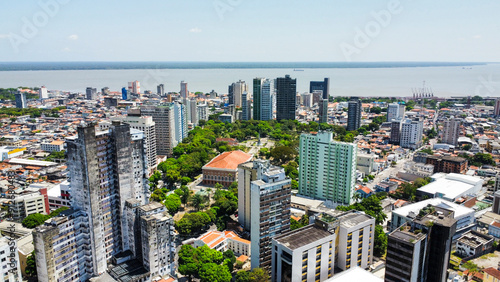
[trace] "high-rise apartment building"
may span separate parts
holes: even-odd
[[[346,270],[357,266],[366,269],[373,263],[373,253],[375,233],[375,219],[371,216],[367,215],[362,212],[353,212],[351,211],[337,216],[340,221],[338,236],[338,245],[336,251],[335,265],[342,270]]]
[[[272,244],[271,239],[287,231],[290,229],[291,188],[291,180],[285,176],[285,172],[283,168],[267,164],[260,168],[257,173],[257,180],[252,181],[250,185],[250,206],[251,259],[251,268],[261,267],[269,270],[271,266],[271,256],[272,252],[271,247]]]
[[[144,106],[140,108],[141,116],[151,116],[154,123],[155,136],[156,136],[155,140],[156,154],[162,156],[172,156],[172,149],[176,146],[175,137],[175,130],[174,132],[175,125],[174,106],[171,104],[163,104],[155,106]]]
[[[86,99],[89,100],[96,100],[97,98],[97,90],[96,88],[88,87],[86,89]]]
[[[234,83],[228,86],[228,105],[234,105],[234,96],[233,87]]]
[[[16,94],[15,95],[15,102],[16,108],[20,109],[27,108],[27,104],[26,97],[25,93],[19,90],[18,90]]]
[[[154,277],[174,274],[175,264],[175,244],[173,240],[174,230],[175,230],[173,218],[164,209],[163,204],[155,202],[141,207],[140,208],[140,229],[142,262],[145,269],[149,271],[151,276]]]
[[[317,218],[314,223],[292,231],[287,232],[272,239],[272,256],[271,281],[276,282],[284,281],[297,282],[307,282],[324,281],[333,276],[335,267],[335,261],[336,245],[340,219],[333,217]]]
[[[198,104],[197,107],[197,112],[198,122],[201,120],[208,121],[208,106],[205,102],[204,104]]]
[[[108,271],[110,275],[119,281],[118,277],[140,274],[143,281],[148,281],[152,278],[174,273],[175,246],[173,242],[173,222],[162,203],[148,203],[149,190],[146,184],[146,175],[144,143],[144,133],[120,122],[114,121],[106,131],[97,131],[93,124],[78,128],[78,136],[68,140],[68,166],[72,192],[71,208],[37,228],[33,233],[38,274],[41,281],[87,281],[90,277],[98,276]],[[128,266],[122,267],[123,262]],[[111,264],[118,265],[111,268]]]
[[[253,81],[253,119],[258,120],[263,120],[265,121],[273,119],[273,104],[274,88],[274,84],[273,80],[261,78],[255,78]]]
[[[321,99],[319,105],[319,123],[327,123],[328,121],[328,100],[326,99]]]
[[[180,95],[182,99],[184,99],[188,98],[189,94],[188,90],[188,86],[187,82],[181,81],[180,86]]]
[[[46,87],[45,86],[41,86],[39,90],[39,99],[42,100],[50,98],[48,96],[48,92]]]
[[[165,94],[164,88],[164,84],[161,84],[157,85],[157,94],[160,96],[164,96]]]
[[[242,93],[242,101],[241,105],[242,109],[241,120],[249,120],[253,119],[251,117],[251,102],[249,99],[249,95],[246,91]]]
[[[317,90],[322,91],[322,98],[328,100],[330,95],[329,94],[329,86],[330,86],[329,82],[329,78],[324,78],[324,81],[310,81],[310,87],[309,92],[312,93]]]
[[[141,109],[133,109],[128,111],[127,116],[122,121],[130,125],[130,127],[141,131],[144,133],[144,141],[146,153],[146,164],[148,171],[148,175],[156,169],[157,162],[156,133],[156,126],[153,120],[152,116],[141,116]]]
[[[278,121],[283,120],[295,120],[296,108],[296,79],[292,79],[289,75],[285,75],[285,77],[280,77],[276,79],[276,116]]]
[[[387,110],[387,121],[390,122],[394,120],[400,120],[404,118],[405,110],[405,106],[404,104],[392,103],[388,105]]]
[[[174,147],[179,143],[181,143],[183,139],[187,137],[188,129],[187,114],[186,107],[184,104],[177,102],[176,101],[173,105],[174,113],[174,141],[175,139]]]
[[[334,141],[332,132],[319,132],[314,134],[302,134],[300,138],[300,150],[299,152],[301,157],[299,171],[299,194],[306,196],[330,201],[334,203],[347,205],[351,204],[356,178],[357,146],[354,144]]]
[[[198,125],[198,120],[199,122],[198,115],[197,106],[197,102],[195,98],[190,99],[186,100],[186,106],[188,110],[189,114],[188,118],[190,123],[192,123],[193,127],[193,128]]]
[[[238,165],[238,208],[239,213],[238,216],[238,220],[240,224],[245,230],[250,231],[251,227],[251,192],[251,185],[252,181],[258,180],[259,175],[261,174],[263,170],[270,166],[269,161],[257,159],[252,161],[246,162]]]
[[[130,248],[126,214],[124,213],[126,200],[135,199],[144,205],[149,199],[149,188],[147,184],[145,163],[144,136],[142,132],[131,128],[128,124],[114,122],[109,130],[97,132],[93,124],[78,128],[78,137],[67,140],[68,154],[68,169],[71,181],[72,199],[71,207],[76,210],[83,210],[89,217],[89,223],[92,257],[93,272],[96,276],[106,271],[108,262],[113,256]]]
[[[422,146],[423,125],[423,121],[418,118],[412,119],[405,119],[402,121],[400,137],[400,145],[402,148],[417,149]]]
[[[347,127],[347,131],[353,131],[358,129],[361,125],[361,119],[362,105],[361,100],[357,99],[355,99],[348,102],[348,116]]]
[[[49,222],[41,226],[37,227],[33,233],[33,243],[35,248],[36,256],[37,276],[39,281],[86,281],[91,278],[95,274],[93,270],[93,257],[95,249],[92,248],[92,242],[89,225],[89,219],[86,213],[80,210],[69,209],[60,213],[58,216],[51,218]]]
[[[460,124],[460,119],[452,118],[450,118],[444,121],[443,130],[442,143],[448,144],[456,146],[458,143],[459,132]]]
[[[101,93],[103,96],[110,95],[111,91],[110,93],[109,87],[104,87],[101,89]]]
[[[495,117],[499,117],[500,115],[500,98],[498,98],[495,100],[494,109],[494,115]]]
[[[234,104],[236,108],[237,107],[241,107],[242,105],[242,96],[243,92],[248,92],[248,87],[245,81],[239,80],[238,82],[232,83],[229,87],[229,91],[228,96],[229,100],[228,103],[229,105]]]
[[[403,225],[389,234],[386,261],[386,266],[385,281],[435,281],[443,282],[447,281],[447,270],[452,248],[452,238],[456,231],[457,221],[454,217],[453,211],[436,206],[430,206],[430,205],[420,210],[419,214],[415,215],[413,221],[404,223]]]
[[[389,142],[392,144],[400,144],[401,136],[401,131],[402,121],[400,120],[392,120],[391,123],[391,129]]]
[[[132,82],[128,82],[128,89],[129,93],[136,94],[136,95],[140,95],[141,94],[140,87],[140,82],[138,81],[134,81]]]

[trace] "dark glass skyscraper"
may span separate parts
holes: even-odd
[[[276,116],[278,121],[283,120],[295,120],[296,104],[296,79],[291,79],[289,75],[287,75],[284,77],[277,78],[276,83]]]
[[[356,130],[361,126],[361,117],[362,105],[361,100],[357,99],[358,98],[353,98],[353,100],[349,101],[348,104],[348,116],[347,127],[347,131],[351,131]]]
[[[312,93],[316,90],[320,90],[323,91],[323,99],[329,99],[329,78],[324,78],[324,81],[310,81],[310,87],[309,92]]]

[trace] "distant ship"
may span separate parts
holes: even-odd
[[[302,69],[294,69],[294,71],[305,71]]]

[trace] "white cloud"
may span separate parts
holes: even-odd
[[[10,34],[0,34],[0,39],[5,39],[10,37]]]
[[[200,28],[196,27],[195,28],[191,28],[189,31],[189,32],[196,33],[200,33],[202,30]]]
[[[68,35],[68,39],[73,40],[77,40],[78,39],[78,35],[74,34],[69,36]]]
[[[70,48],[66,47],[61,50],[63,52],[70,52]]]
[[[473,38],[475,39],[479,39],[483,36],[479,35],[474,35]]]

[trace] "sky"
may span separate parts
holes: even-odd
[[[2,1],[2,16],[0,20],[0,61],[201,61],[232,62],[284,62],[317,61],[340,62],[402,61],[485,62],[500,62],[500,19],[498,15],[500,0],[471,1],[459,0],[422,1],[408,0],[287,0],[150,0],[146,1],[126,0],[25,0],[21,1]]]

